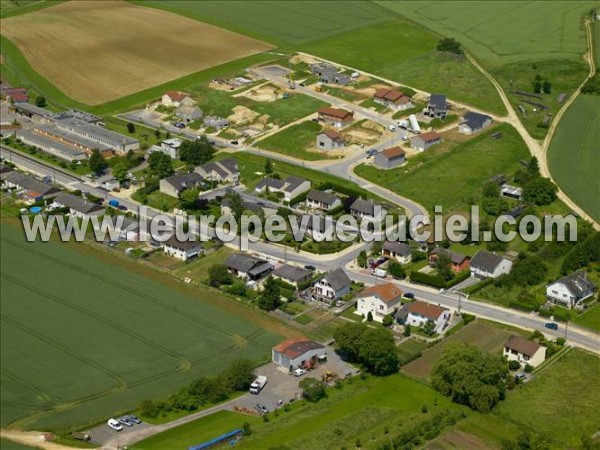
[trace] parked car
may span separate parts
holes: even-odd
[[[129,420],[130,419],[126,416],[123,416],[118,419],[118,422],[128,427],[132,427],[134,424],[134,422]]]
[[[130,415],[126,417],[132,422],[136,424],[141,424],[142,422],[142,420],[136,416],[134,415]]]
[[[239,145],[239,141],[237,140],[232,140],[231,142],[230,140],[230,144],[235,145]]]
[[[553,322],[550,322],[545,324],[545,327],[552,330],[558,330],[558,324]]]
[[[264,202],[257,202],[257,205],[263,207],[267,206],[266,205]]]
[[[116,431],[120,431],[124,428],[123,427],[116,419],[112,418],[107,421],[107,425],[112,429]]]
[[[313,265],[308,264],[304,266],[304,268],[311,271],[315,271],[316,269],[317,268]]]
[[[300,377],[306,374],[306,371],[303,369],[298,368],[293,371],[293,375],[296,377]]]
[[[128,210],[127,207],[124,206],[124,205],[120,205],[119,204],[118,209],[122,211],[126,211]]]
[[[375,149],[371,149],[366,152],[367,158],[370,158],[376,154],[377,154],[377,150]]]
[[[265,405],[260,404],[256,404],[255,407],[258,411],[264,414],[266,414],[270,411],[269,410]]]
[[[182,122],[178,122],[174,124],[175,127],[181,129],[183,129],[187,126]]]
[[[403,297],[409,299],[413,300],[415,296],[414,294],[410,292],[407,292],[403,294]]]

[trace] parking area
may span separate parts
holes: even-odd
[[[122,431],[116,431],[108,427],[109,426],[105,423],[97,426],[88,431],[87,431],[90,435],[91,438],[89,442],[96,445],[102,445],[110,439],[117,436],[121,436],[126,435],[130,433],[139,431],[142,429],[153,427],[153,425],[143,422],[140,424],[136,424],[130,427],[124,426]]]
[[[343,361],[332,347],[326,347],[327,357],[327,362],[322,364],[318,364],[316,368],[299,377],[289,374],[288,368],[284,368],[273,363],[260,367],[256,372],[257,375],[265,375],[268,379],[267,384],[258,395],[248,394],[239,398],[235,406],[242,407],[254,410],[257,403],[265,406],[271,411],[277,408],[280,400],[285,404],[293,400],[300,398],[302,392],[298,385],[301,379],[305,377],[310,377],[320,379],[328,371],[340,378],[356,375],[360,370]]]

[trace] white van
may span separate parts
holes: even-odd
[[[388,130],[393,132],[396,131],[396,126],[392,124],[391,123],[388,127]]]
[[[112,418],[107,421],[107,425],[112,429],[116,431],[120,431],[124,428],[123,427],[120,422],[113,418]]]

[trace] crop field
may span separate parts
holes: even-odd
[[[541,3],[534,1],[455,1],[451,2],[437,1],[400,1],[396,2],[382,1],[377,3],[422,25],[441,35],[456,38],[470,51],[476,56],[494,65],[507,63],[547,59],[579,59],[586,49],[585,32],[581,20],[584,14],[588,12],[595,6],[593,1],[580,1],[574,2],[562,1]]]
[[[469,62],[463,56],[443,54],[436,50],[439,38],[425,29],[406,20],[398,19],[340,34],[301,46],[302,51],[350,66],[416,88],[431,92],[443,92],[452,100],[466,103],[494,113],[505,114],[505,109],[492,84]]]
[[[97,105],[240,58],[265,51],[271,48],[269,44],[208,24],[153,8],[144,8],[126,2],[109,0],[100,2],[68,2],[30,13],[1,20],[2,36],[12,41],[23,54],[31,67],[68,96],[87,105]]]
[[[145,6],[159,8],[199,20],[208,22],[263,39],[278,45],[302,43],[389,20],[391,15],[390,11],[372,2],[358,1],[345,1],[342,8],[337,1],[305,1],[301,2],[283,1],[258,1],[236,2],[212,1],[187,1],[183,0],[167,1],[144,0],[135,2]]]
[[[504,124],[496,128],[461,144],[444,153],[434,154],[434,147],[410,159],[406,165],[400,168],[383,171],[371,165],[360,165],[355,169],[358,175],[374,183],[385,186],[395,192],[421,203],[428,210],[433,211],[435,205],[442,205],[445,211],[465,208],[472,203],[472,199],[478,196],[485,181],[496,174],[510,174],[519,168],[519,159],[528,159],[528,151],[518,132],[509,125]],[[502,137],[496,140],[491,139],[490,134],[502,131]]]
[[[600,96],[584,95],[576,99],[565,113],[556,131],[548,151],[548,158],[549,168],[554,179],[565,193],[597,221],[600,221],[600,203],[597,196],[600,191],[600,179],[598,175],[598,167],[600,167],[600,153],[597,148],[600,141]]]
[[[169,277],[88,248],[74,249],[71,244],[45,243],[26,243],[18,227],[3,222],[1,228],[2,257],[1,286],[1,327],[2,349],[1,398],[2,426],[15,425],[26,428],[57,429],[101,421],[109,415],[135,408],[142,399],[165,396],[197,377],[217,373],[236,358],[264,359],[270,347],[281,339],[272,330],[279,332],[281,328],[262,316],[228,301],[212,291],[186,288]]]

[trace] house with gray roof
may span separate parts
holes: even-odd
[[[446,117],[447,113],[448,106],[446,96],[441,94],[432,94],[429,98],[428,103],[424,111],[424,114],[430,117],[435,118],[439,118],[443,119]]]
[[[240,253],[231,255],[226,261],[225,264],[229,271],[240,278],[256,281],[261,279],[268,275],[273,269],[273,265],[267,261],[247,254]]]
[[[163,243],[163,252],[167,255],[183,261],[187,261],[200,255],[202,251],[202,245],[200,241],[196,240],[180,240],[174,235]]]
[[[377,204],[369,200],[365,200],[360,198],[355,200],[352,204],[350,208],[350,214],[359,219],[368,219],[378,221],[382,220],[386,213],[386,210],[379,204]]]
[[[317,210],[330,211],[337,208],[342,205],[341,199],[334,194],[313,189],[308,192],[306,199],[306,204],[309,209]]]
[[[13,171],[6,174],[3,179],[3,185],[8,188],[13,188],[22,191],[23,196],[28,200],[38,201],[46,199],[50,199],[55,197],[62,191],[48,184],[43,183],[31,176],[14,171]]]
[[[334,130],[326,130],[321,132],[317,135],[316,142],[316,147],[321,150],[333,150],[337,149],[342,148],[346,145],[346,141],[344,137],[338,132]]]
[[[190,122],[201,119],[203,116],[203,111],[199,107],[195,106],[190,106],[184,105],[178,107],[175,112],[176,117],[186,122]]]
[[[468,135],[481,130],[491,125],[492,123],[492,118],[487,115],[474,112],[468,112],[464,117],[462,122],[459,124],[458,131],[463,134],[467,134]]]
[[[565,276],[549,284],[546,288],[546,297],[553,302],[571,308],[581,306],[583,301],[589,298],[593,295],[596,288],[595,284],[589,280],[587,274],[584,270],[580,270]]]
[[[270,177],[266,177],[257,184],[254,191],[258,193],[269,192],[280,192],[284,194],[284,200],[288,202],[309,190],[311,186],[311,182],[302,178],[294,176],[290,176],[283,180],[278,180]]]
[[[504,257],[488,251],[481,250],[471,259],[470,266],[471,276],[475,276],[479,278],[496,278],[502,275],[510,273],[512,268],[513,262]]]
[[[311,290],[311,296],[312,300],[325,303],[329,306],[335,303],[335,301],[350,293],[352,282],[346,273],[342,268],[338,268],[325,275],[314,283]]]
[[[102,216],[105,212],[105,208],[86,199],[81,198],[65,192],[60,192],[54,199],[52,205],[57,207],[70,208],[70,214],[83,218],[88,218],[94,216]]]
[[[199,187],[204,180],[202,176],[195,172],[189,173],[177,173],[175,174],[160,180],[159,185],[159,190],[161,192],[174,197],[178,197],[180,193],[187,189],[193,189]]]
[[[295,266],[289,264],[285,264],[273,271],[272,275],[274,278],[278,278],[286,282],[295,286],[299,284],[304,283],[310,280],[312,276],[312,272],[308,270],[301,267]]]
[[[237,183],[239,180],[239,171],[236,159],[229,158],[218,161],[210,162],[195,168],[195,172],[201,175],[205,180],[223,183]]]
[[[390,241],[386,241],[382,247],[381,255],[388,258],[393,259],[402,264],[408,264],[412,259],[412,248],[407,244],[403,242]]]

